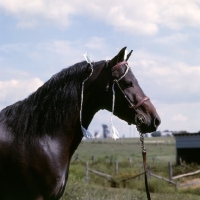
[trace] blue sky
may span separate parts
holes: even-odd
[[[200,2],[196,0],[156,0],[148,1],[129,0],[123,1],[115,0],[106,0],[82,1],[78,0],[68,1],[60,0],[56,1],[50,0],[0,0],[0,24],[1,28],[0,35],[0,109],[26,97],[46,81],[54,74],[64,68],[83,60],[83,54],[87,51],[90,55],[91,59],[95,61],[112,58],[117,53],[117,49],[127,46],[129,50],[134,50],[129,62],[132,70],[144,91],[152,100],[162,120],[159,130],[172,130],[176,131],[183,130],[194,132],[200,130],[199,120],[200,112],[200,33]],[[102,131],[101,124],[110,124],[110,113],[106,111],[100,111],[94,118],[89,128],[91,132]],[[121,135],[132,136],[138,136],[134,126],[129,126],[121,120],[114,118],[114,123]]]

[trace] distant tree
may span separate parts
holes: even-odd
[[[156,132],[152,132],[151,135],[153,137],[160,137],[161,136],[161,132],[159,131],[154,131]]]
[[[184,134],[189,133],[187,131],[183,130],[178,132],[181,134]]]
[[[107,138],[109,133],[108,126],[106,124],[102,124],[103,130],[103,137],[106,138]]]
[[[98,134],[99,131],[95,131],[94,136],[96,138]]]

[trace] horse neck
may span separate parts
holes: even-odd
[[[86,81],[84,93],[82,119],[83,120],[82,123],[85,128],[89,128],[88,127],[94,116],[96,112],[97,112],[101,109],[103,109],[105,108],[104,103],[105,105],[106,86],[109,80],[109,75],[108,70],[103,66],[105,65],[101,65],[96,67],[95,66],[93,74],[90,79],[89,78],[87,83]]]

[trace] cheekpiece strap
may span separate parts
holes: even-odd
[[[113,71],[122,66],[122,65],[126,65],[126,67],[127,67],[125,72],[119,79],[115,79],[113,82],[112,90],[113,94],[112,107],[112,111],[110,120],[111,122],[112,138],[116,139],[114,140],[119,139],[119,134],[116,128],[114,127],[112,118],[114,114],[115,100],[115,92],[114,87],[116,82],[118,84],[119,81],[124,77],[125,77],[128,72],[129,68],[127,61],[123,61],[119,63],[112,68],[112,72]]]

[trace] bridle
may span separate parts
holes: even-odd
[[[133,108],[137,113],[137,109],[146,101],[149,100],[149,97],[146,96],[142,99],[135,105],[131,102],[131,101],[127,96],[119,84],[119,82],[115,79],[114,81],[117,85],[119,89],[124,96],[124,97],[128,103],[129,108]]]
[[[145,173],[145,185],[147,197],[148,200],[151,200],[148,184],[146,166],[146,150],[144,144],[144,138],[142,133],[140,129],[140,127],[142,124],[146,124],[146,120],[145,116],[141,113],[140,113],[138,109],[145,101],[150,100],[149,97],[146,96],[142,99],[136,104],[132,103],[130,99],[127,96],[124,91],[121,87],[119,83],[120,80],[124,77],[125,77],[128,72],[129,68],[127,61],[123,61],[119,63],[112,68],[112,71],[114,71],[118,68],[124,65],[126,65],[126,70],[124,74],[118,79],[114,79],[113,82],[112,91],[113,89],[113,100],[115,92],[114,89],[115,84],[116,84],[121,92],[128,103],[129,108],[134,109],[134,110],[137,114],[136,113],[135,120],[136,126],[140,134],[140,138],[142,150],[143,161],[143,165]],[[114,107],[113,105],[112,112],[113,113],[114,111]],[[111,122],[112,124],[112,119]]]
[[[117,85],[119,89],[128,103],[129,108],[133,108],[135,111],[136,112],[138,113],[138,109],[145,101],[150,100],[149,97],[146,96],[137,103],[136,105],[133,103],[131,101],[127,96],[121,87],[119,83],[119,82],[127,73],[129,69],[129,67],[127,61],[122,61],[124,62],[121,62],[116,65],[112,68],[112,71],[114,71],[118,68],[124,65],[126,65],[126,70],[124,74],[118,79],[114,79],[113,82],[113,83]]]

